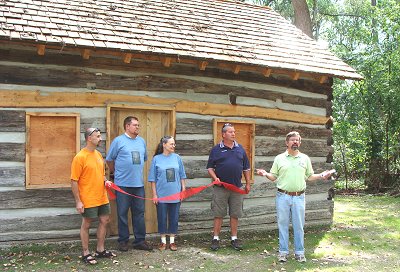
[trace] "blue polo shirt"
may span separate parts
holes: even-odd
[[[242,171],[250,171],[250,164],[247,156],[245,151],[242,146],[235,141],[232,149],[224,145],[222,140],[220,143],[213,147],[210,153],[207,165],[207,169],[212,168],[215,170],[216,175],[221,181],[232,184],[240,188],[242,187],[241,179],[242,177]]]
[[[143,170],[145,161],[147,161],[147,153],[145,141],[142,137],[138,136],[135,138],[129,138],[126,134],[122,134],[114,139],[111,144],[106,157],[106,161],[114,161],[114,181],[116,185],[127,187],[144,187],[143,178]]]

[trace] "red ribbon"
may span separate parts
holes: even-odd
[[[178,193],[163,197],[159,198],[146,198],[131,194],[130,194],[126,192],[120,188],[114,183],[113,184],[112,182],[110,187],[106,187],[109,195],[110,200],[112,200],[116,198],[116,197],[114,193],[111,189],[115,189],[114,190],[122,193],[128,195],[138,198],[146,200],[150,200],[154,201],[155,200],[162,201],[177,200],[181,200],[181,201],[194,195],[197,194],[211,186],[219,184],[226,188],[227,189],[240,194],[247,194],[249,193],[245,190],[239,188],[234,185],[224,182],[219,182],[215,181],[207,185],[193,188],[186,189],[186,190]]]

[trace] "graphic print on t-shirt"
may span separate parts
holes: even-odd
[[[135,164],[141,164],[140,156],[140,152],[138,151],[131,151],[132,159],[132,163]]]
[[[166,169],[166,176],[167,182],[175,182],[175,172],[174,168],[168,168],[170,169]]]

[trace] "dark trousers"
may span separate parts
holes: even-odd
[[[129,235],[128,218],[128,214],[129,208],[131,211],[132,223],[135,239],[133,243],[135,245],[139,244],[144,242],[146,233],[144,214],[145,204],[145,200],[127,195],[116,191],[116,197],[118,220],[118,236],[119,234],[118,242],[128,242],[130,234]],[[144,187],[126,187],[120,186],[120,188],[128,193],[142,197],[145,197],[145,192]]]

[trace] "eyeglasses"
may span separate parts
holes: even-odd
[[[88,135],[88,138],[90,136],[95,132],[100,132],[100,129],[98,128],[96,128],[92,130]]]

